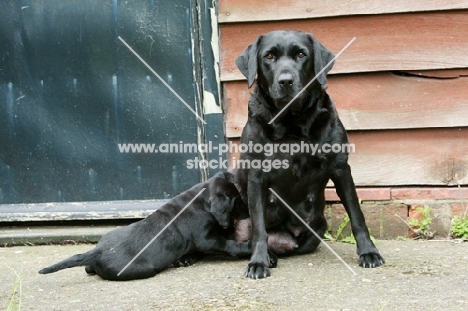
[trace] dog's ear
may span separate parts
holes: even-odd
[[[261,38],[260,36],[254,43],[250,44],[247,48],[241,55],[237,57],[235,62],[237,66],[241,72],[247,79],[249,88],[251,87],[255,80],[256,75],[257,71],[257,48]]]
[[[314,64],[315,76],[328,64],[333,60],[334,56],[329,50],[310,34],[310,40],[312,41],[314,53]],[[328,72],[333,68],[334,61],[316,78],[321,85],[325,85],[327,82],[327,76]]]

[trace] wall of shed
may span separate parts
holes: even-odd
[[[373,201],[408,202],[407,208],[416,202],[424,201],[424,204],[447,199],[442,193],[447,190],[453,193],[451,200],[463,202],[468,196],[468,150],[468,31],[468,1],[366,1],[327,1],[283,0],[275,1],[219,0],[219,17],[221,61],[220,65],[227,139],[238,143],[247,118],[247,104],[250,91],[244,78],[234,63],[236,57],[261,34],[278,29],[295,29],[311,33],[336,55],[355,36],[355,41],[337,60],[329,75],[328,92],[334,100],[340,117],[356,147],[355,153],[350,155],[350,164],[361,199]],[[326,193],[328,201],[338,200],[332,189]],[[392,197],[391,191],[406,193],[404,197]],[[430,198],[421,196],[425,190],[431,193]],[[238,158],[239,154],[231,154],[229,159]],[[389,196],[379,197],[383,190]]]

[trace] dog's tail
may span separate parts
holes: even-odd
[[[58,263],[48,267],[44,268],[39,271],[40,274],[46,274],[56,272],[63,269],[75,267],[80,266],[91,265],[95,263],[98,257],[98,255],[94,249],[82,254],[77,254],[70,257]]]

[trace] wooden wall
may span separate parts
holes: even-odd
[[[360,186],[427,186],[468,185],[468,0],[450,1],[377,1],[365,0],[339,1],[281,0],[275,1],[219,0],[219,16],[221,59],[220,67],[224,93],[226,134],[229,140],[237,142],[247,119],[247,103],[250,91],[244,78],[235,66],[234,59],[261,34],[275,29],[294,29],[310,32],[336,55],[352,38],[357,38],[338,59],[329,75],[328,91],[336,103],[340,117],[348,131],[351,141],[356,147],[356,152],[349,156],[356,184]]]

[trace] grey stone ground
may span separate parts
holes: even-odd
[[[39,275],[38,270],[74,254],[84,252],[94,245],[56,246],[27,246],[7,248],[0,248],[0,258],[2,262],[0,269],[0,308],[7,309],[18,273],[22,279],[21,310],[468,310],[468,243],[461,243],[429,241],[377,241],[377,245],[387,262],[382,268],[364,269],[357,266],[357,258],[354,245],[339,243],[330,244],[357,273],[356,277],[322,245],[316,253],[312,254],[280,259],[278,267],[272,271],[272,276],[262,280],[251,280],[242,276],[248,260],[217,257],[204,260],[190,267],[182,268],[171,268],[153,278],[127,282],[115,282],[105,281],[96,276],[87,276],[83,267],[68,269],[50,275]]]

